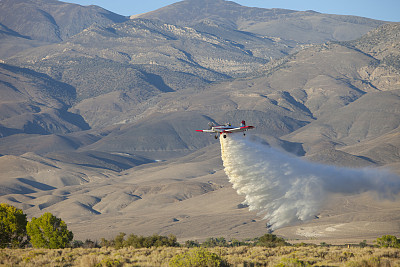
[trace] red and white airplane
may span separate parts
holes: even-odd
[[[199,132],[213,133],[217,133],[215,136],[215,140],[216,139],[218,138],[218,132],[221,136],[222,134],[224,138],[226,138],[226,134],[229,133],[243,132],[244,136],[245,135],[245,131],[255,128],[254,126],[246,126],[246,124],[244,120],[243,120],[240,127],[235,127],[228,123],[224,125],[214,125],[214,123],[210,123],[209,125],[209,129],[207,130],[195,130]]]

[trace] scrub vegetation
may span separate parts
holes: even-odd
[[[67,229],[65,222],[50,213],[46,213],[39,217],[27,222],[25,214],[19,209],[4,203],[0,205],[0,233],[1,239],[0,266],[128,266],[315,266],[400,266],[400,241],[395,236],[387,235],[377,238],[374,244],[368,244],[365,240],[356,246],[333,246],[323,242],[319,245],[301,243],[293,245],[289,243],[282,238],[270,233],[251,240],[241,241],[235,239],[227,240],[223,237],[211,237],[200,243],[195,240],[189,240],[182,244],[178,243],[175,235],[163,236],[156,234],[146,237],[133,234],[128,235],[121,233],[110,240],[103,238],[99,241],[86,240],[86,241],[73,240],[73,233]]]
[[[306,245],[296,245],[273,247],[249,246],[201,248],[173,247],[157,247],[143,248],[125,247],[118,249],[113,247],[87,248],[43,249],[1,249],[0,254],[0,265],[5,266],[103,266],[398,266],[400,262],[400,250],[396,248],[381,248],[368,246],[363,248],[359,247]]]

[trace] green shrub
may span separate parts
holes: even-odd
[[[322,247],[329,247],[330,245],[325,242],[321,242],[320,245]]]
[[[277,267],[302,267],[311,266],[308,263],[295,258],[283,258],[280,262],[280,263],[275,266]]]
[[[118,259],[114,259],[106,258],[104,259],[98,264],[95,266],[113,267],[118,267],[123,266],[123,262],[122,264]]]
[[[173,267],[177,266],[182,267],[202,267],[206,266],[210,267],[219,266],[228,266],[228,264],[220,257],[217,254],[209,252],[209,251],[203,248],[194,248],[183,254],[179,254],[175,256],[170,260],[169,265]]]

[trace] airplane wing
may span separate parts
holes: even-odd
[[[198,132],[205,132],[212,133],[216,131],[211,130],[195,130]]]
[[[229,133],[241,132],[246,131],[249,129],[253,129],[255,127],[253,126],[242,126],[244,127],[239,127],[231,129],[224,130],[224,132]]]
[[[252,129],[256,127],[253,126],[244,126],[239,128],[244,129],[248,130],[246,129]]]

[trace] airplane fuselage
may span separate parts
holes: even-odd
[[[245,121],[242,121],[242,123],[240,127],[235,127],[230,125],[232,124],[218,125],[211,125],[209,130],[197,130],[195,131],[201,132],[216,133],[215,137],[217,140],[218,136],[218,132],[221,136],[222,134],[224,138],[226,138],[227,134],[239,132],[243,132],[244,136],[245,134],[244,132],[250,129],[252,129],[255,127],[253,126],[246,126]]]

